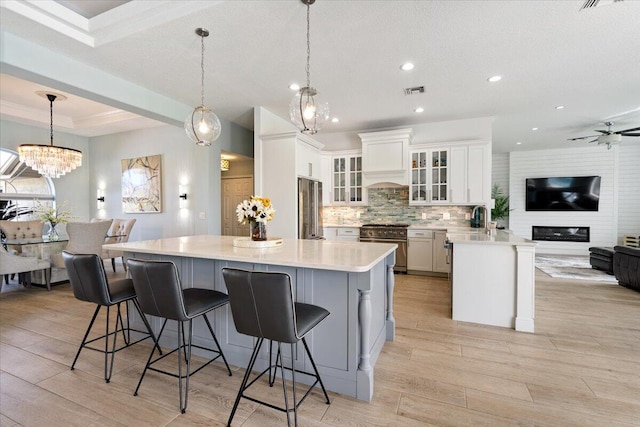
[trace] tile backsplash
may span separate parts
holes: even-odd
[[[459,206],[455,205],[437,206],[417,206],[409,205],[408,187],[399,187],[397,188],[368,188],[368,206],[329,206],[323,208],[323,221],[325,226],[338,225],[357,225],[371,223],[406,223],[411,225],[450,226],[468,227],[471,222],[464,216],[471,213],[473,206]],[[443,219],[445,213],[449,213],[449,219]],[[422,219],[422,213],[426,214],[426,219]]]

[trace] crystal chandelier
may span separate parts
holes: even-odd
[[[58,178],[82,165],[82,152],[78,150],[53,145],[53,102],[57,97],[62,100],[66,99],[64,96],[47,93],[37,93],[40,95],[44,95],[49,99],[50,105],[50,145],[27,144],[23,144],[18,147],[19,158],[28,166],[40,173],[42,176],[50,178]]]
[[[301,88],[290,102],[289,111],[291,121],[305,134],[315,134],[329,117],[330,111],[328,103],[322,101],[319,96],[318,91],[310,85],[310,6],[316,0],[301,0],[307,7],[307,50],[306,73],[306,86]]]
[[[195,31],[197,35],[201,37],[201,105],[195,108],[189,116],[185,119],[184,126],[187,136],[199,146],[210,146],[219,136],[221,132],[221,125],[220,121],[213,111],[204,105],[204,37],[208,37],[209,31],[203,28],[197,28]]]

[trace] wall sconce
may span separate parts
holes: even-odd
[[[226,159],[221,159],[220,163],[221,171],[228,171],[230,167],[230,161]]]
[[[179,190],[179,205],[180,209],[183,209],[187,207],[187,202],[188,196],[186,191],[186,187],[180,185]]]
[[[103,190],[99,189],[97,191],[97,204],[96,206],[98,210],[104,209],[105,199],[104,193]]]

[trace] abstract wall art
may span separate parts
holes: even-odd
[[[152,155],[143,157],[121,160],[122,174],[122,208],[124,213],[157,213],[162,212],[162,190],[161,167],[161,155]]]

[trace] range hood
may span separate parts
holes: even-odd
[[[408,186],[408,149],[412,136],[412,129],[399,129],[395,130],[358,134],[362,141],[362,165],[363,187],[389,187]]]
[[[365,185],[368,188],[403,188],[408,189],[408,185],[406,183],[402,184],[400,184],[396,182],[392,182],[386,181],[388,182],[378,182]]]

